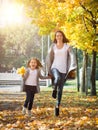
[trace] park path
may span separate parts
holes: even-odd
[[[76,91],[68,91],[64,90],[64,92],[62,100],[62,104],[60,108],[60,116],[56,118],[54,115],[54,107],[55,101],[51,96],[51,90],[47,91],[41,91],[41,93],[36,95],[36,97],[34,101],[34,105],[32,110],[32,114],[33,114],[31,118],[29,118],[26,116],[22,115],[22,112],[21,112],[25,97],[25,93],[23,92],[1,92],[0,90],[0,130],[49,130],[47,129],[52,130],[98,130],[98,97],[89,97],[79,96]]]
[[[24,100],[25,94],[26,93],[18,92],[7,92],[3,91],[1,92],[0,93],[0,111],[6,110],[10,109],[9,110],[21,109],[21,106]]]

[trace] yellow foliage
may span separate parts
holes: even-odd
[[[29,5],[30,9],[28,11],[29,16],[33,19],[34,19],[33,22],[35,24],[39,27],[39,34],[41,35],[46,34],[50,34],[50,33],[60,29],[60,30],[64,31],[64,32],[69,39],[74,41],[75,40],[77,44],[71,44],[78,48],[78,49],[85,50],[88,52],[86,53],[91,53],[93,50],[98,52],[98,44],[94,45],[94,48],[92,45],[93,40],[94,42],[94,37],[95,33],[94,29],[90,20],[92,20],[90,14],[88,13],[81,7],[80,2],[88,9],[90,9],[90,11],[94,11],[94,13],[92,12],[94,15],[97,10],[97,1],[95,2],[87,0],[47,0],[36,0],[38,1],[33,0],[28,2],[25,0],[24,0],[27,6]],[[83,17],[87,17],[89,20],[86,19],[84,25]],[[88,28],[89,32],[87,31],[86,27]]]
[[[95,121],[98,126],[98,118],[96,116]]]
[[[69,130],[84,129],[82,130],[88,129],[86,130],[93,129],[98,129],[98,116],[97,118],[98,112],[98,97],[96,96],[92,97],[88,96],[89,97],[85,96],[81,97],[79,93],[76,92],[76,90],[69,89],[67,92],[65,87],[64,92],[65,93],[62,98],[62,104],[60,107],[60,113],[59,117],[55,117],[54,114],[55,100],[53,100],[51,96],[52,90],[51,88],[48,88],[48,91],[45,90],[41,91],[41,93],[37,95],[36,96],[34,104],[31,113],[32,111],[32,116],[28,118],[28,114],[24,115],[22,113],[22,108],[24,99],[23,97],[25,94],[20,93],[16,94],[4,93],[0,94],[0,110],[1,108],[0,115],[0,130],[13,130],[11,129],[20,130],[59,130],[59,129],[64,130]],[[92,100],[93,98],[93,102],[91,102]],[[17,103],[16,101],[17,98]],[[88,106],[89,104],[89,108]]]
[[[91,109],[86,109],[86,112],[91,113],[92,113],[93,110]]]
[[[84,116],[80,118],[79,121],[76,122],[75,125],[83,126],[84,125],[87,123],[89,123],[90,119],[89,117]]]
[[[17,69],[17,73],[21,75],[24,75],[26,71],[25,67],[23,65],[22,67]]]

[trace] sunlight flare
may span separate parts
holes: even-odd
[[[21,5],[14,3],[13,4],[9,3],[11,4],[6,4],[1,7],[0,12],[0,23],[3,25],[10,25],[19,23],[19,24],[23,22],[23,5]]]

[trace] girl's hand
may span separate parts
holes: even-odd
[[[20,76],[22,76],[22,78],[24,78],[24,74]]]
[[[22,67],[17,69],[17,73],[21,75],[22,76],[25,74],[26,70],[24,66],[22,66]]]

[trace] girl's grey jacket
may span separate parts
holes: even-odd
[[[67,51],[67,73],[65,79],[66,79],[71,71],[75,71],[77,66],[76,65],[76,58],[74,53],[72,47],[68,45],[69,47]],[[51,75],[51,68],[54,58],[54,53],[53,48],[55,44],[56,43],[53,43],[50,48],[46,59],[46,63],[48,74]],[[59,60],[59,59],[58,58],[58,60]]]
[[[37,69],[37,93],[39,93],[40,92],[39,79],[47,79],[50,78],[46,76],[42,76],[41,71],[40,69]],[[22,91],[25,91],[25,82],[28,77],[30,69],[28,68],[27,67],[26,72],[23,77],[22,84]],[[32,76],[32,78],[33,78],[33,77]]]

